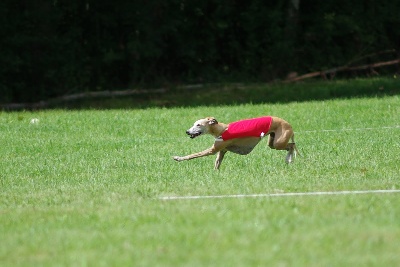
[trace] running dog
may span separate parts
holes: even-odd
[[[226,124],[218,122],[215,118],[209,117],[196,121],[192,127],[185,132],[192,139],[204,134],[209,134],[215,137],[215,142],[211,147],[201,152],[196,153],[181,157],[176,155],[172,158],[177,161],[182,161],[217,154],[215,162],[214,169],[218,170],[227,151],[242,155],[248,155],[264,136],[269,135],[268,141],[268,145],[271,149],[282,150],[287,150],[286,163],[292,163],[298,151],[294,141],[294,133],[290,124],[281,118],[270,116],[242,120]]]

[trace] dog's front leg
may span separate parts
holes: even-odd
[[[178,156],[174,156],[173,159],[177,161],[181,161],[194,159],[195,158],[202,157],[206,156],[213,155],[218,152],[215,148],[214,146],[210,148],[200,152],[185,156],[182,157]]]
[[[222,150],[218,152],[215,163],[214,169],[217,170],[218,170],[221,164],[226,152],[227,152],[226,150]]]

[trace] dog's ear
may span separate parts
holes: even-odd
[[[218,121],[213,117],[209,117],[207,118],[208,120],[208,124],[211,125],[218,124]]]

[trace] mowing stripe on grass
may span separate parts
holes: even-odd
[[[400,131],[400,125],[396,125],[398,126],[385,126],[374,128],[354,128],[334,129],[328,129],[312,130],[308,130],[296,131],[293,133],[298,134],[316,133],[321,132],[333,132],[354,131],[359,131],[380,130],[388,130],[399,129]],[[162,141],[169,140],[175,140],[179,139],[180,140],[188,139],[188,137],[165,137],[161,138],[157,137],[153,137],[149,138],[146,137],[142,138],[134,138],[137,140],[164,140]]]
[[[304,192],[282,193],[256,194],[247,194],[227,195],[193,196],[167,196],[157,198],[160,200],[184,200],[205,199],[210,199],[243,198],[247,198],[270,197],[282,197],[305,196],[310,196],[333,195],[345,195],[368,194],[375,194],[396,193],[400,193],[400,190],[393,189],[391,190],[366,190],[344,191],[336,191],[314,192]]]

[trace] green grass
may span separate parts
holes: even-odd
[[[143,110],[74,111],[56,110],[32,112],[0,113],[0,247],[0,266],[7,266],[396,266],[400,260],[398,241],[400,237],[400,194],[391,194],[225,199],[162,201],[157,198],[164,196],[214,195],[385,189],[400,189],[399,170],[400,128],[380,128],[399,126],[400,96],[279,104],[244,104],[232,106],[207,106],[180,108],[151,108]],[[214,156],[179,163],[172,160],[172,155],[184,155],[202,150],[212,145],[213,137],[202,137],[192,140],[185,136],[185,131],[196,119],[210,115],[224,122],[263,115],[274,115],[287,119],[294,127],[298,146],[303,155],[289,166],[284,163],[285,152],[270,150],[263,140],[248,157],[228,153],[219,171],[213,171]],[[39,124],[29,124],[31,118],[39,118]]]

